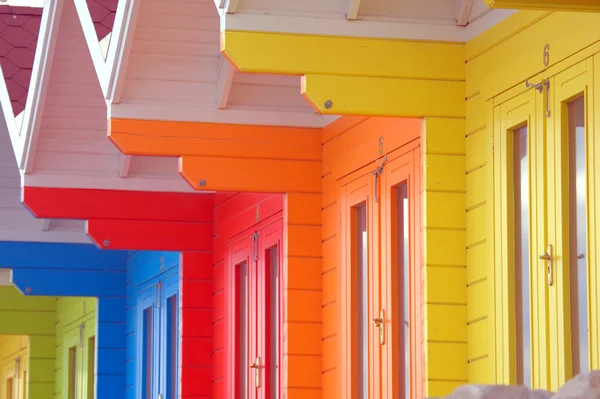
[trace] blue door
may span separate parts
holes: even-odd
[[[141,399],[176,399],[178,395],[178,387],[179,301],[179,273],[177,269],[160,275],[145,283],[139,287],[138,302],[138,327],[140,332],[138,342],[139,365],[137,370],[140,395]]]

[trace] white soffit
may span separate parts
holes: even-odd
[[[97,39],[93,34],[94,27],[84,0],[74,0],[89,50],[105,96],[110,102],[109,117],[132,119],[283,126],[322,127],[325,120],[301,96],[301,77],[261,74],[241,74],[220,54],[220,17],[213,0],[173,0],[166,2],[159,0],[120,0],[116,10],[115,21],[106,60],[99,56]]]
[[[290,0],[239,0],[235,12],[227,11],[226,7],[219,8],[221,19],[221,30],[255,31],[337,36],[456,42],[465,42],[475,37],[517,11],[511,10],[491,10],[480,0],[306,0],[302,1]]]

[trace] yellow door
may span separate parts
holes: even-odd
[[[546,240],[545,165],[544,104],[538,92],[531,89],[499,105],[494,108],[495,198],[496,239],[495,244],[496,263],[494,281],[495,287],[494,312],[495,364],[498,383],[522,384],[533,387],[545,387],[547,383],[547,320],[545,272],[538,267],[538,249],[544,248]]]
[[[537,89],[533,88],[494,107],[495,198],[495,250],[496,264],[494,280],[495,295],[494,308],[495,367],[498,382],[524,384],[534,388],[556,390],[575,374],[598,367],[598,294],[597,249],[594,222],[596,216],[595,203],[600,197],[595,194],[594,151],[597,145],[589,127],[593,125],[593,63],[590,58],[545,80]]]
[[[95,366],[96,360],[95,356],[96,340],[96,326],[94,318],[86,321],[83,327],[82,356],[82,363],[81,367],[82,379],[81,386],[82,384],[82,399],[95,399]]]
[[[549,324],[549,367],[550,389],[556,390],[574,375],[590,369],[590,297],[590,288],[597,290],[597,279],[590,279],[590,273],[596,272],[589,267],[597,262],[590,262],[590,245],[593,234],[589,220],[593,196],[587,188],[594,187],[592,170],[593,135],[589,133],[593,114],[590,110],[591,99],[589,87],[593,87],[592,60],[586,60],[550,78],[550,116],[547,130],[548,144],[547,192],[548,214],[548,249],[552,248],[551,260],[543,261],[549,269],[548,296]]]

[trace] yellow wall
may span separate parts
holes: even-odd
[[[28,336],[4,335],[0,335],[0,399],[5,399],[9,398],[16,399],[25,399],[27,372],[28,348]],[[9,378],[13,384],[9,386]],[[17,358],[19,362],[17,367]]]
[[[54,381],[54,336],[56,297],[27,297],[20,294],[17,289],[11,286],[1,286],[0,291],[0,335],[27,335],[29,339],[29,357],[28,362],[29,398],[43,399],[52,397],[52,388]]]
[[[84,336],[95,335],[95,319],[97,304],[97,298],[44,297],[24,296],[15,288],[11,286],[1,286],[0,291],[0,359],[4,359],[4,355],[8,356],[16,350],[23,347],[28,349],[22,353],[27,372],[28,386],[28,398],[35,399],[65,398],[64,392],[65,380],[63,361],[65,349],[63,342],[65,334],[70,329],[77,329],[79,324],[85,321],[90,331]],[[4,399],[4,392],[1,392],[0,399]]]
[[[423,234],[424,262],[424,279],[425,301],[424,308],[426,376],[426,396],[439,396],[447,394],[456,387],[467,383],[467,331],[466,327],[467,307],[465,237],[466,216],[464,211],[465,195],[465,141],[464,134],[465,124],[464,119],[425,118],[423,129],[423,206],[424,228]]]
[[[467,272],[468,374],[469,383],[510,383],[496,356],[502,349],[502,344],[496,337],[498,326],[494,318],[503,316],[494,311],[495,290],[501,282],[492,277],[499,266],[500,253],[495,253],[494,244],[499,238],[495,233],[494,209],[500,199],[494,192],[494,156],[493,137],[494,131],[493,107],[526,90],[525,79],[530,79],[536,83],[600,52],[600,14],[560,13],[525,11],[518,13],[467,44],[466,49],[467,88],[466,123],[466,218]],[[544,48],[547,43],[550,49],[550,58],[548,66],[544,65]],[[532,252],[544,250],[533,246]],[[588,127],[588,134],[593,134],[593,130]],[[545,98],[540,94],[539,101]],[[499,214],[500,219],[507,216]]]

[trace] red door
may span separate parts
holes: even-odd
[[[236,382],[235,397],[243,399],[270,399],[279,398],[280,376],[279,370],[280,360],[280,328],[282,317],[282,310],[279,305],[281,294],[281,286],[280,281],[282,261],[282,220],[280,214],[233,238],[229,247],[229,265],[233,270],[235,289],[235,324],[234,342],[235,352],[235,374]]]

